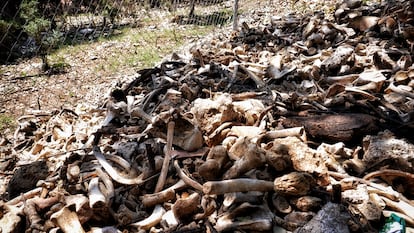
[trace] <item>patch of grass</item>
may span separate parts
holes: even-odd
[[[76,61],[72,69],[75,69],[80,61],[93,72],[90,72],[97,76],[111,76],[118,73],[122,70],[133,68],[134,70],[151,67],[155,65],[165,56],[177,50],[185,44],[191,38],[199,38],[214,30],[215,26],[203,26],[187,25],[178,27],[174,26],[164,28],[161,24],[166,18],[145,16],[141,20],[143,27],[128,27],[117,29],[117,32],[108,37],[102,36],[96,40],[74,45],[63,45],[58,49],[52,52],[48,57],[51,64],[62,65],[63,69],[69,67],[72,61]],[[152,28],[153,25],[158,27]],[[95,57],[92,61],[91,57]]]
[[[148,29],[124,29],[122,36],[115,40],[123,43],[128,42],[133,44],[133,48],[114,50],[111,57],[107,59],[107,64],[110,64],[110,70],[115,71],[125,66],[140,68],[147,68],[156,65],[156,63],[160,61],[162,57],[173,52],[183,45],[188,38],[205,35],[210,31],[212,31],[212,27],[198,27],[194,26],[187,29],[178,31],[175,29],[152,30]],[[111,41],[114,41],[112,37]]]
[[[1,113],[0,114],[0,132],[4,132],[6,129],[10,129],[13,130],[16,126],[14,117],[11,116],[7,114]]]

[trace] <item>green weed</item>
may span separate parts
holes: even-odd
[[[1,113],[0,114],[0,132],[2,132],[9,128],[10,129],[16,128],[15,127],[15,119],[11,116],[7,114]]]

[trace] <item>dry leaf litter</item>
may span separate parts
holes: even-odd
[[[394,213],[405,220],[408,232],[414,232],[414,177],[413,173],[414,147],[412,140],[414,69],[412,62],[414,39],[414,1],[397,1],[366,5],[362,1],[350,0],[336,6],[335,19],[329,20],[321,11],[311,15],[273,16],[268,25],[252,27],[245,22],[239,31],[215,37],[188,50],[186,54],[174,54],[156,67],[139,71],[134,80],[113,90],[101,108],[80,107],[52,112],[34,112],[18,119],[19,126],[12,139],[2,139],[0,168],[3,176],[0,227],[2,232],[273,232],[378,232],[387,217]]]

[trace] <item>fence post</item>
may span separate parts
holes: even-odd
[[[233,30],[236,31],[238,26],[238,4],[239,0],[234,0],[233,15]]]

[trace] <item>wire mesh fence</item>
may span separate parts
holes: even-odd
[[[152,23],[154,27],[159,27],[167,22],[170,26],[177,27],[181,25],[215,26],[229,23],[233,17],[233,1],[215,0],[7,0],[0,3],[0,63],[6,63],[14,61],[18,58],[37,56],[44,57],[53,50],[61,46],[79,44],[115,35],[119,29],[127,27],[139,27],[147,23]]]

